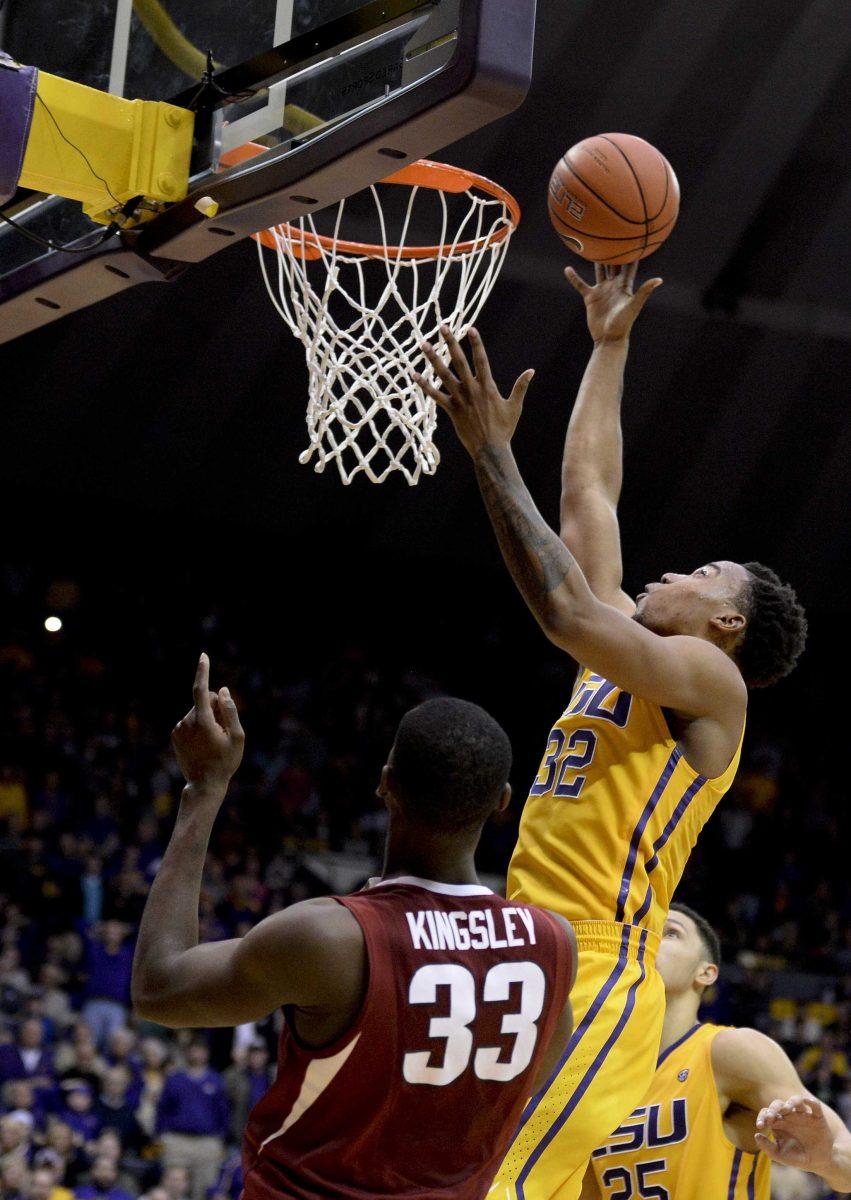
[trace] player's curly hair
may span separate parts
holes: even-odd
[[[757,561],[743,564],[750,575],[740,599],[748,622],[744,636],[736,651],[735,658],[747,685],[753,688],[769,686],[784,677],[793,669],[805,647],[808,623],[804,611],[792,586],[783,583],[774,571]]]
[[[457,832],[480,827],[493,812],[507,783],[512,761],[510,741],[501,726],[486,711],[472,703],[448,696],[427,701],[407,713],[399,724],[391,759],[399,801],[408,816],[426,827],[447,832]]]

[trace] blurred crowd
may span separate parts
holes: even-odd
[[[173,1034],[133,1016],[128,997],[134,938],[147,891],[163,854],[182,784],[168,746],[168,727],[182,713],[163,710],[161,648],[152,632],[148,675],[132,680],[104,655],[67,644],[60,654],[43,638],[14,637],[0,652],[0,1200],[238,1200],[241,1184],[238,1149],[247,1111],[266,1088],[273,1069],[279,1018],[233,1030]],[[759,1026],[786,1044],[808,1085],[851,1121],[851,894],[847,874],[849,819],[800,746],[770,730],[755,728],[738,782],[701,841],[681,894],[717,923],[729,967],[709,1010],[716,1019]],[[379,669],[362,647],[350,645],[315,671],[279,677],[227,639],[213,614],[203,630],[219,679],[231,686],[249,732],[245,761],[215,830],[201,894],[200,929],[204,940],[238,936],[268,912],[332,889],[319,864],[330,856],[372,865],[380,851],[387,818],[374,789],[398,720],[407,708],[441,689],[438,681],[412,671]],[[480,866],[495,877],[504,873],[516,829],[517,812],[487,830]],[[513,780],[518,796],[529,780]],[[792,1189],[788,1197],[821,1195]]]

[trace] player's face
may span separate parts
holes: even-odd
[[[690,574],[666,573],[657,581],[648,583],[644,591],[637,597],[635,619],[645,626],[662,635],[685,634],[704,637],[712,622],[722,622],[719,628],[740,614],[739,598],[749,575],[743,566],[728,560],[703,564]]]
[[[687,915],[675,911],[670,913],[665,923],[656,962],[657,968],[662,977],[668,997],[679,995],[692,989],[701,964],[705,962],[705,952],[695,924]]]

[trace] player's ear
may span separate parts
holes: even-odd
[[[391,788],[392,766],[386,763],[382,769],[379,784],[376,790],[377,797],[383,800],[386,806],[390,798]]]
[[[747,618],[735,608],[729,608],[721,611],[711,618],[710,623],[717,632],[727,635],[741,633],[747,624]]]
[[[718,980],[719,972],[717,965],[709,962],[703,962],[696,977],[696,982],[705,988],[714,984]]]
[[[512,793],[511,785],[506,783],[499,801],[495,810],[496,813],[502,813],[506,811],[510,804]]]

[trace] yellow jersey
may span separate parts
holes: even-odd
[[[661,1054],[652,1084],[644,1101],[592,1156],[592,1168],[603,1200],[624,1200],[628,1197],[650,1197],[654,1200],[764,1200],[770,1199],[770,1162],[765,1155],[745,1152],[735,1146],[726,1136],[711,1060],[712,1041],[724,1027],[700,1023]]]
[[[673,736],[660,706],[627,693],[600,676],[583,669],[568,706],[552,730],[541,766],[526,803],[508,878],[508,895],[557,911],[574,921],[597,920],[638,925],[660,934],[675,889],[702,828],[733,781],[741,754],[741,741],[727,770],[716,779],[705,778],[688,765]]]

